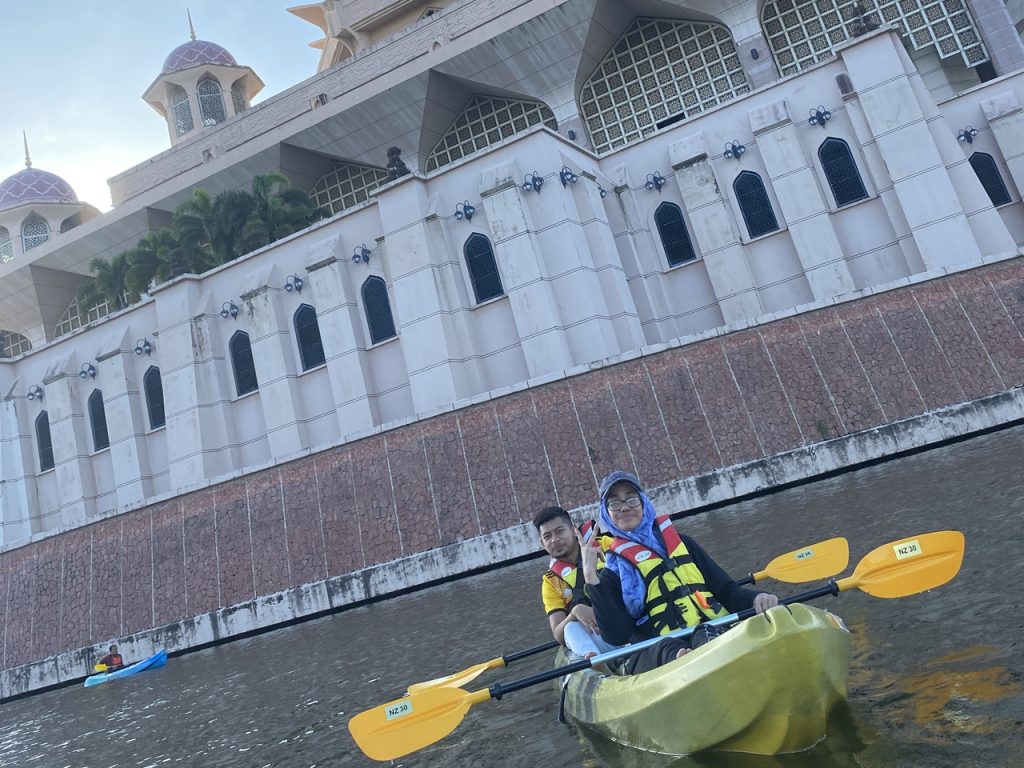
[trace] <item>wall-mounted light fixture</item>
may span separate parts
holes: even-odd
[[[135,354],[139,356],[143,354],[150,356],[154,346],[146,337],[138,340],[134,348]]]
[[[304,284],[304,280],[296,274],[292,274],[285,279],[284,290],[288,292],[293,292],[300,293]]]
[[[521,186],[524,191],[529,191],[540,192],[545,179],[536,172],[526,174],[524,181]]]
[[[820,104],[818,107],[810,109],[809,112],[810,117],[808,121],[809,125],[814,126],[819,125],[824,128],[827,122],[831,119],[832,115],[830,111]]]
[[[84,362],[80,368],[79,377],[83,380],[87,378],[95,378],[96,374],[96,368],[91,362]]]
[[[600,196],[602,199],[606,198],[609,193],[609,192],[599,185],[598,189]]]
[[[223,303],[222,308],[220,312],[220,316],[225,319],[230,318],[237,318],[239,310],[238,306],[233,301],[229,300]]]
[[[724,157],[727,159],[738,159],[743,155],[747,148],[735,138],[733,141],[725,144],[725,148]]]
[[[660,191],[667,181],[658,171],[647,175],[647,179],[645,183],[646,189],[652,191]]]
[[[464,201],[456,206],[456,209],[454,215],[455,219],[460,220],[464,219],[468,222],[471,221],[476,209],[468,201]]]
[[[959,142],[963,143],[972,144],[974,139],[979,131],[971,126],[969,126],[959,131],[957,137]]]
[[[29,389],[27,393],[27,400],[43,400],[44,392],[41,386],[37,385],[32,385]]]
[[[576,184],[578,180],[579,176],[567,166],[563,166],[558,174],[563,187],[567,186],[569,184]]]
[[[356,246],[353,253],[352,260],[355,263],[368,263],[370,259],[371,250],[367,248],[365,244],[361,244],[360,246]]]
[[[750,52],[751,58],[755,60],[759,60],[759,53],[758,49],[754,48],[752,48]]]

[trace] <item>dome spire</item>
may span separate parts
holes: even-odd
[[[25,160],[26,168],[31,168],[32,164],[30,156],[29,149],[27,142],[27,135],[25,130],[23,130],[23,141],[25,152]]]
[[[194,28],[189,9],[186,7],[186,11],[188,19],[190,32],[191,41],[195,41],[197,38]]]

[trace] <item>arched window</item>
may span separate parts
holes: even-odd
[[[818,155],[838,208],[865,198],[868,196],[859,172],[848,144],[842,139],[829,137],[819,146]]]
[[[105,415],[105,408],[101,390],[95,389],[88,399],[88,409],[95,452],[108,448],[110,444]]]
[[[473,286],[476,302],[481,303],[504,293],[492,246],[488,238],[482,234],[474,233],[466,241],[464,247],[464,256]]]
[[[735,195],[751,239],[777,230],[779,226],[763,183],[759,175],[751,171],[743,171],[735,178],[733,186]]]
[[[0,262],[5,262],[11,260],[13,257],[13,246],[9,230],[5,227],[0,226]]]
[[[655,222],[670,266],[675,266],[697,259],[680,207],[671,203],[664,202],[660,204],[655,213]]]
[[[993,157],[986,153],[974,152],[969,159],[971,165],[991,200],[993,206],[1000,206],[1011,202],[1011,198],[1007,188],[1002,179]]]
[[[170,103],[173,115],[175,131],[177,136],[181,136],[193,130],[194,128],[194,123],[187,93],[181,86],[170,84]]]
[[[239,114],[244,111],[247,107],[245,92],[243,85],[243,81],[240,79],[231,85],[231,91],[232,101],[235,114]]]
[[[386,170],[373,167],[349,163],[336,162],[318,180],[309,193],[318,207],[328,210],[333,215],[364,201],[368,200],[371,193],[388,179],[388,174]]]
[[[239,396],[258,390],[258,382],[249,336],[245,331],[236,331],[229,341],[229,351],[233,369],[237,395]]]
[[[151,430],[165,426],[166,421],[165,416],[164,400],[160,370],[155,366],[151,366],[143,376],[143,385]]]
[[[27,251],[37,247],[43,244],[49,240],[50,234],[48,223],[42,218],[36,214],[32,214],[22,223],[22,236],[23,250]]]
[[[371,343],[374,344],[396,336],[396,330],[391,310],[385,281],[381,278],[376,276],[370,276],[364,283],[361,290],[368,325],[370,332]]]
[[[38,454],[41,472],[53,469],[55,464],[48,415],[47,411],[42,411],[37,417],[35,421],[35,427],[37,442]]]
[[[214,125],[224,121],[226,117],[225,109],[221,87],[215,79],[207,77],[199,82],[197,89],[201,119],[204,127]]]
[[[325,356],[315,308],[307,304],[302,304],[294,314],[294,325],[303,371],[325,364]]]
[[[32,348],[31,343],[28,338],[15,332],[0,330],[0,357],[15,357],[31,350]]]

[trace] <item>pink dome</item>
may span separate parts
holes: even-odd
[[[0,211],[30,202],[77,203],[78,199],[73,189],[65,180],[54,174],[34,168],[26,168],[0,182]]]
[[[204,64],[215,64],[237,66],[237,62],[231,54],[221,46],[211,42],[200,40],[191,40],[175,48],[167,57],[162,68],[162,74],[173,72]]]

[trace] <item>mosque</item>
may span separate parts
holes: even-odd
[[[925,308],[920,286],[1017,267],[1024,234],[1024,74],[1024,4],[999,0],[373,0],[325,0],[287,9],[309,23],[320,65],[310,78],[254,104],[264,82],[220,44],[191,37],[168,54],[142,97],[167,124],[169,149],[109,179],[113,210],[100,214],[56,174],[32,164],[0,183],[0,559],[11,592],[17,572],[45,582],[44,562],[75,552],[119,584],[150,568],[137,618],[130,611],[4,661],[6,667],[166,624],[483,536],[530,519],[531,483],[544,482],[566,508],[585,503],[607,458],[600,428],[588,433],[587,409],[608,402],[627,426],[621,388],[584,398],[578,389],[592,370],[611,378],[639,359],[655,393],[634,401],[667,412],[655,370],[669,354],[748,333],[785,395],[768,403],[731,356],[720,377],[704,381],[693,360],[664,379],[695,393],[678,408],[704,410],[703,430],[717,431],[712,402],[725,386],[752,395],[720,419],[741,418],[759,457],[774,454],[757,421],[780,408],[794,414],[793,448],[1020,385],[987,344],[981,323],[971,326],[997,373],[988,389],[969,392],[949,351],[920,368],[948,370],[961,387],[930,399],[900,336],[902,326],[875,303],[863,322],[884,321],[885,333],[866,346],[887,351],[885,381],[914,381],[922,406],[893,407],[873,382],[879,416],[848,415],[823,357],[813,358],[831,406],[802,417],[799,404],[819,391],[787,384],[784,368],[796,353],[775,355],[769,341],[793,330],[806,340],[823,312],[858,312],[880,296]],[[129,306],[79,306],[76,293],[94,259],[110,260],[164,225],[192,192],[247,189],[255,175],[282,172],[326,213],[312,226],[211,270],[162,281]],[[719,434],[713,461],[688,468],[682,446],[698,427],[684,425],[659,483],[742,462],[748,455]],[[986,276],[1004,307],[992,322],[1024,346],[1012,298]],[[500,417],[506,403],[523,403],[536,430],[513,451],[510,433],[526,416]],[[853,345],[841,365],[876,370],[848,324],[835,342]],[[160,592],[208,566],[212,591]],[[643,449],[625,427],[619,450],[641,472]],[[583,430],[575,458],[557,459],[565,430]],[[676,435],[668,418],[636,426],[641,434]],[[514,496],[515,515],[487,520],[502,494]],[[402,518],[412,506],[430,509],[428,524]],[[503,468],[493,488],[479,478],[496,461]],[[470,514],[470,523],[453,523],[447,509]],[[360,527],[337,511],[359,507]],[[935,332],[943,350],[966,347]],[[325,486],[323,472],[346,467]]]

